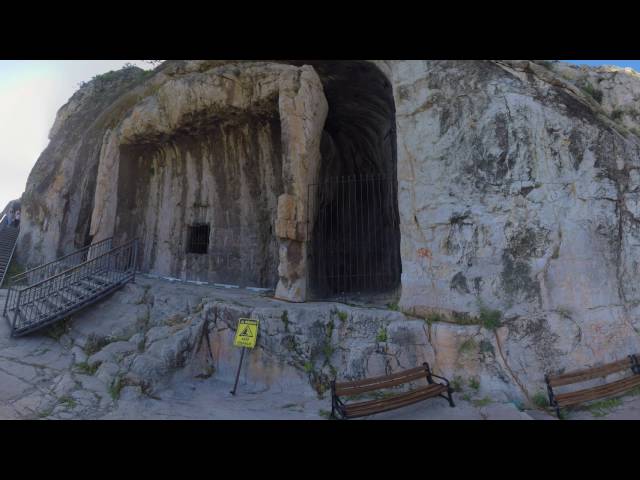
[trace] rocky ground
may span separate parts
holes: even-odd
[[[306,375],[290,375],[289,382],[264,384],[243,376],[236,397],[230,395],[233,368],[219,368],[226,360],[214,351],[216,361],[210,364],[203,360],[198,348],[202,326],[202,312],[206,305],[263,306],[275,301],[251,293],[139,277],[135,285],[130,285],[94,307],[48,330],[19,339],[10,339],[7,321],[0,321],[0,419],[325,419],[331,407],[328,395],[321,397],[305,381]],[[554,419],[542,410],[527,409],[467,385],[455,394],[457,408],[450,408],[444,399],[435,399],[400,410],[379,415],[371,419],[502,419],[507,420]],[[569,413],[568,419],[610,418],[615,419],[640,419],[640,396],[628,396]],[[293,317],[296,306],[285,304]],[[247,359],[247,366],[252,364],[251,353]]]

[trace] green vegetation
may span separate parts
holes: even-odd
[[[318,412],[320,416],[324,418],[329,419],[331,418],[331,412],[327,410],[321,409]]]
[[[493,402],[492,401],[489,397],[483,397],[485,398],[473,400],[471,403],[476,407],[483,407],[488,405]]]
[[[59,322],[54,324],[46,330],[46,335],[54,340],[58,341],[64,335],[69,331],[70,327],[69,325],[71,318],[69,317]]]
[[[460,346],[459,349],[459,353],[461,354],[474,353],[478,351],[478,345],[474,339],[472,338],[468,338],[470,339],[466,339]]]
[[[121,392],[125,385],[122,375],[118,375],[112,382],[109,388],[109,394],[113,400],[118,400],[120,396]]]
[[[430,325],[434,323],[446,321],[446,318],[443,314],[433,312],[428,314],[427,315],[424,320]]]
[[[613,410],[618,407],[622,404],[622,400],[619,398],[613,398],[599,401],[592,404],[587,407],[594,417],[602,417],[608,415]]]
[[[74,408],[77,404],[76,400],[69,396],[64,396],[60,398],[59,397],[58,404],[63,405],[67,408]]]
[[[88,336],[84,349],[84,352],[89,356],[90,356],[98,352],[103,348],[110,343],[109,338],[100,336],[93,334]]]
[[[376,341],[382,343],[382,342],[386,342],[388,340],[388,336],[387,332],[386,327],[382,327],[384,328],[381,328],[376,337]]]
[[[399,311],[399,305],[396,303],[390,303],[387,305],[389,310],[395,311]]]
[[[479,349],[481,353],[494,355],[492,354],[496,353],[494,352],[494,348],[490,341],[484,339],[480,341],[479,348]]]
[[[614,109],[611,114],[611,118],[615,121],[619,121],[622,117],[624,115],[624,111],[620,109]]]
[[[12,285],[11,279],[15,276],[22,274],[25,270],[23,266],[13,258],[5,275],[4,286],[7,287]]]
[[[451,386],[455,393],[456,392],[460,392],[463,388],[464,382],[463,378],[459,376],[455,376],[450,383]]]
[[[38,418],[44,419],[45,418],[49,417],[53,412],[53,406],[51,406],[46,409],[42,411],[37,414]]]
[[[323,355],[324,355],[326,359],[330,359],[335,351],[333,346],[328,342],[326,342],[323,346]]]
[[[82,362],[75,364],[75,368],[77,372],[78,373],[93,376],[96,372],[98,369],[100,365],[101,364],[97,362],[92,365],[91,365],[87,362]]]
[[[540,60],[536,63],[548,69],[549,70],[553,70],[553,63],[552,61],[544,60]]]
[[[480,308],[479,320],[483,327],[489,330],[494,331],[501,326],[502,313],[497,310],[493,310],[483,307]]]
[[[546,409],[549,405],[548,399],[547,395],[543,392],[539,391],[534,394],[531,399],[533,403],[537,408],[542,409]]]
[[[341,322],[345,322],[348,318],[348,314],[346,312],[338,311],[336,313],[338,317]]]
[[[289,324],[288,311],[286,310],[285,309],[282,313],[281,318],[282,324],[283,322],[285,332],[289,333]]]
[[[640,396],[640,386],[638,386],[628,392],[628,395],[633,396]]]
[[[469,387],[477,392],[479,390],[480,386],[480,381],[478,378],[472,377],[474,378],[469,379]]]
[[[603,97],[603,92],[595,87],[589,83],[587,83],[582,86],[582,90],[596,101],[601,104]]]
[[[310,373],[312,372],[314,368],[312,363],[308,361],[304,364],[303,368],[306,373]]]

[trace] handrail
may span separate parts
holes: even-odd
[[[0,278],[0,289],[2,286],[6,278],[6,275],[12,262],[13,256],[15,253],[16,246],[17,242],[17,237],[14,242],[13,246],[9,255],[7,258],[7,262],[1,277]],[[0,225],[2,225],[2,220],[0,220]],[[8,292],[7,297],[9,294]]]
[[[78,250],[52,261],[21,273],[12,277],[10,282],[15,283],[21,280],[25,277],[37,271],[42,270],[62,261],[71,257],[85,252],[92,248],[101,247],[105,244],[112,242],[113,237],[110,237],[99,242],[84,247]]]
[[[50,277],[37,283],[30,285],[23,289],[19,291],[21,294],[28,291],[40,286],[49,281],[52,281],[60,277],[68,275],[71,271],[77,270],[86,265],[90,263],[98,260],[102,258],[113,254],[127,247],[138,240],[137,238],[125,242],[124,244],[118,246],[111,249],[107,252],[77,265],[75,265],[64,271]]]
[[[134,238],[110,250],[43,280],[20,290],[10,289],[12,301],[8,295],[5,304],[5,315],[11,326],[12,336],[25,334],[43,327],[62,318],[70,313],[94,302],[135,277],[137,260],[138,239]],[[95,275],[104,276],[105,280],[98,280],[98,286],[94,289],[89,289],[87,294],[79,296],[73,301],[61,307],[51,303],[46,303],[47,299],[54,297],[63,292],[73,292],[81,282],[92,279]],[[13,322],[7,316],[7,312],[13,312]]]

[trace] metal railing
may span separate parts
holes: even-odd
[[[0,272],[0,289],[4,284],[6,277],[11,265],[17,242],[17,235],[12,247],[6,259],[6,264],[2,272]],[[12,228],[16,228],[18,231],[17,227],[13,227],[9,225],[8,220],[5,213],[0,220],[0,233],[7,229]],[[5,219],[8,221],[5,224]]]
[[[369,293],[374,294],[392,291],[399,285],[401,272],[399,220],[397,201],[397,182],[391,177],[370,174],[331,178],[321,183],[309,185],[308,193],[307,236],[310,243],[310,270],[309,285],[312,296],[321,299],[344,298],[348,295]]]
[[[49,278],[70,268],[107,252],[112,249],[112,237],[88,246],[50,262],[39,266],[21,273],[10,278],[10,282],[11,286],[28,286]]]
[[[13,336],[25,334],[57,321],[107,295],[127,282],[135,278],[138,246],[138,240],[134,239],[99,255],[89,254],[92,258],[39,282],[24,288],[10,287],[5,305],[4,316],[9,318]]]

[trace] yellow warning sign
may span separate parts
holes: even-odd
[[[240,318],[234,341],[234,346],[238,347],[253,348],[255,347],[258,333],[258,327],[259,323],[258,320],[242,318]]]

